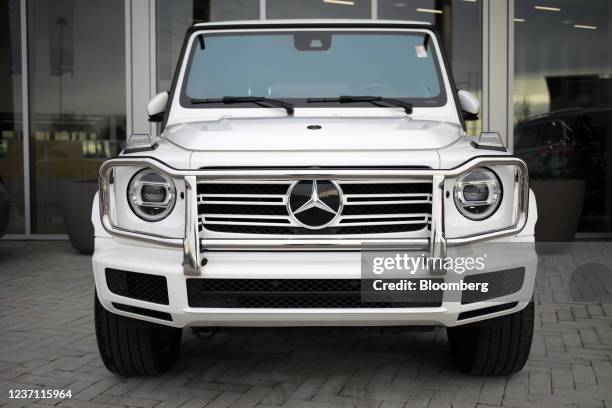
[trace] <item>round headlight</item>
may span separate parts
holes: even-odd
[[[128,201],[133,212],[143,220],[152,222],[164,219],[172,210],[176,201],[176,189],[173,181],[168,177],[155,171],[149,169],[138,172],[132,179],[128,187]]]
[[[473,220],[482,220],[492,215],[498,208],[501,202],[502,194],[502,188],[501,183],[496,175],[488,169],[480,168],[465,174],[459,177],[454,189],[454,201],[459,212],[467,218]]]

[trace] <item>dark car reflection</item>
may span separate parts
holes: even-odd
[[[576,108],[552,112],[528,119],[518,124],[515,129],[515,155],[527,162],[531,179],[577,179],[585,181],[584,209],[596,218],[607,213],[605,206],[606,176],[606,130],[610,128],[612,109],[585,109]]]

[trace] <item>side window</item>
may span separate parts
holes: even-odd
[[[541,142],[542,135],[545,127],[546,127],[546,123],[535,123],[533,124],[527,124],[520,126],[517,130],[516,150],[523,150],[533,148],[539,145]]]
[[[566,126],[564,122],[560,121],[551,121],[546,124],[542,137],[540,145],[557,144],[564,142],[566,131]]]

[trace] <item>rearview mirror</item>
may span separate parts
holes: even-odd
[[[167,91],[165,91],[155,95],[154,97],[150,99],[147,105],[147,113],[149,116],[149,122],[162,122],[163,118],[166,108],[168,100],[169,95]]]
[[[477,120],[480,106],[480,102],[476,96],[470,92],[463,90],[458,90],[458,96],[460,105],[463,112],[464,118],[466,121],[470,121]]]

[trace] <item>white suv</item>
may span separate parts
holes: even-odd
[[[99,351],[108,370],[123,375],[150,375],[166,371],[177,357],[183,328],[216,328],[226,326],[446,326],[453,356],[465,371],[479,375],[501,375],[519,371],[528,357],[533,329],[533,293],[537,262],[533,241],[536,210],[525,164],[507,152],[497,133],[468,137],[464,121],[476,119],[480,102],[470,93],[456,89],[438,34],[428,24],[390,21],[294,20],[198,24],[188,30],[170,91],[158,94],[146,106],[152,122],[161,122],[161,136],[131,135],[123,154],[104,163],[100,170],[100,188],[92,216],[96,234],[93,267],[96,285],[95,318]]]

